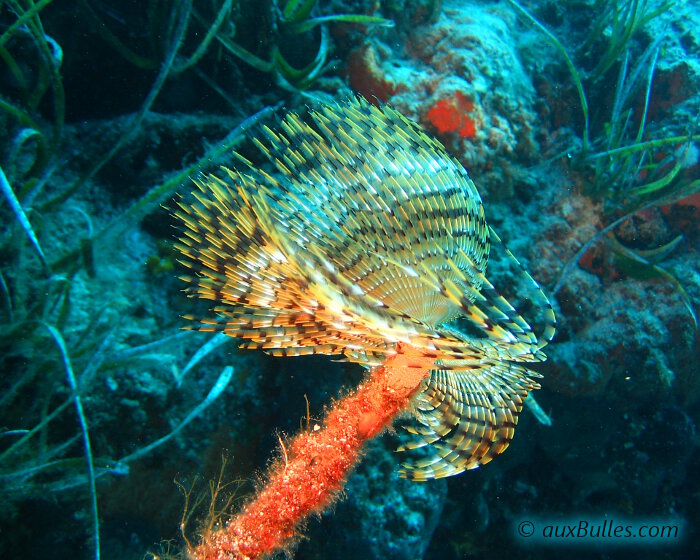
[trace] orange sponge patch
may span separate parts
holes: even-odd
[[[473,138],[476,133],[476,124],[470,114],[474,110],[474,105],[472,100],[461,92],[456,92],[453,97],[446,98],[438,101],[428,112],[426,116],[439,133],[456,132],[463,138]]]

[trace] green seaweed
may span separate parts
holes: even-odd
[[[75,407],[79,422],[87,466],[88,485],[90,494],[90,504],[92,516],[94,556],[96,560],[100,560],[100,540],[99,521],[94,463],[89,431],[80,394],[78,390],[78,383],[75,376],[64,338],[57,328],[49,324],[41,323],[51,335],[59,350],[67,378],[72,400]]]
[[[672,274],[643,254],[622,245],[614,236],[609,236],[610,243],[615,253],[618,267],[628,276],[643,280],[660,279],[671,283],[679,294],[684,305],[693,322],[693,326],[697,331],[698,325],[698,320],[690,298],[680,281]],[[648,252],[657,255],[660,259],[662,254],[666,254],[679,242],[674,240],[668,244]]]
[[[222,45],[239,59],[260,71],[272,74],[281,87],[295,91],[309,88],[319,76],[329,68],[326,63],[329,51],[329,43],[325,23],[341,22],[365,25],[393,26],[393,22],[385,18],[358,14],[333,14],[325,16],[311,16],[317,6],[317,0],[287,0],[281,10],[275,11],[277,19],[272,27],[276,31],[270,42],[271,46],[268,60],[260,58],[234,42],[234,37],[217,34],[217,38]],[[319,46],[313,59],[302,68],[295,68],[282,54],[284,42],[305,34],[319,26],[321,27]]]
[[[49,181],[54,168],[63,163],[64,98],[61,73],[61,48],[46,32],[41,18],[50,1],[10,0],[0,3],[0,10],[10,10],[11,23],[0,31],[0,61],[18,86],[11,95],[0,96],[0,108],[9,137],[0,158],[0,199],[6,205],[6,230],[0,241],[0,367],[6,374],[0,399],[2,449],[0,453],[0,481],[4,506],[8,512],[25,500],[40,498],[76,502],[76,513],[87,495],[90,501],[85,524],[90,523],[95,559],[100,557],[98,502],[99,478],[126,474],[130,465],[169,443],[219,396],[232,376],[232,369],[225,369],[212,385],[167,432],[135,452],[105,444],[105,409],[113,404],[100,392],[108,375],[147,367],[169,377],[175,389],[183,382],[177,372],[211,367],[205,359],[212,348],[192,360],[176,341],[185,336],[175,325],[157,328],[161,340],[153,341],[154,334],[135,324],[132,305],[123,297],[84,292],[105,285],[95,271],[109,269],[114,251],[129,252],[123,243],[113,243],[117,235],[137,230],[142,219],[170,197],[193,174],[219,162],[243,137],[248,128],[273,111],[271,107],[244,121],[221,142],[212,145],[200,159],[165,178],[106,225],[95,226],[74,196],[133,136],[124,133],[82,176],[68,185]],[[169,33],[161,42],[165,49],[155,65],[158,69],[151,89],[130,124],[138,129],[169,76],[198,66],[230,13],[231,0],[225,0],[197,44],[183,40],[192,21],[191,2],[180,2],[171,15]],[[47,229],[55,224],[76,226],[77,235],[67,236],[62,245],[47,235]],[[52,120],[43,119],[38,106],[53,107]],[[193,48],[183,54],[182,45]],[[188,389],[197,384],[187,379]]]
[[[588,36],[579,50],[581,57],[590,57],[595,59],[595,66],[590,70],[586,72],[586,77],[590,82],[594,83],[602,79],[605,75],[629,49],[629,44],[633,37],[651,21],[669,9],[674,3],[669,1],[662,3],[654,9],[650,9],[648,0],[596,0],[591,9],[595,19],[589,27]],[[597,51],[602,50],[602,54],[593,55]]]
[[[185,0],[179,4],[179,10],[174,10],[172,14],[172,33],[168,50],[154,82],[139,111],[133,116],[125,134],[121,135],[118,141],[100,158],[91,165],[87,172],[82,175],[68,188],[40,206],[42,211],[54,209],[71,197],[91,178],[104,167],[127,142],[134,137],[161,90],[172,69],[179,49],[183,43],[192,7],[192,0]]]
[[[0,167],[0,189],[8,202],[18,222],[21,226],[45,269],[49,269],[47,260],[26,214],[7,179],[2,167]]]
[[[45,181],[46,174],[55,160],[62,139],[65,120],[65,95],[60,69],[62,62],[62,48],[45,32],[40,14],[51,2],[46,0],[36,3],[32,0],[21,3],[17,0],[7,0],[6,6],[18,18],[0,34],[0,57],[11,73],[20,90],[12,99],[8,95],[0,96],[0,108],[21,130],[13,133],[15,139],[8,158],[3,162],[16,193],[23,195]],[[36,152],[32,164],[22,173],[17,173],[16,153],[29,137],[35,142]],[[39,120],[36,116],[40,104],[44,102],[50,90],[53,109],[53,121],[50,128],[38,124]],[[33,59],[19,47],[29,42],[33,47],[37,56]],[[32,81],[28,76],[35,76]]]
[[[560,290],[569,273],[587,251],[601,239],[612,244],[619,261],[629,273],[646,278],[661,278],[672,283],[679,292],[696,328],[697,319],[690,300],[682,285],[671,273],[642,255],[622,246],[611,233],[615,227],[636,213],[647,208],[673,202],[700,190],[700,181],[686,176],[682,173],[685,157],[692,143],[700,140],[696,124],[690,126],[685,134],[670,134],[664,130],[655,131],[658,136],[649,138],[648,114],[652,98],[652,88],[661,37],[653,41],[630,64],[632,38],[651,21],[669,9],[673,3],[665,2],[650,11],[645,0],[597,0],[593,8],[595,16],[588,38],[580,50],[581,57],[592,57],[602,38],[605,43],[595,65],[589,72],[577,67],[561,42],[532,15],[515,0],[507,1],[532,25],[546,36],[562,56],[576,86],[584,118],[581,148],[568,147],[564,153],[570,158],[572,167],[588,177],[583,192],[602,202],[607,224],[581,246],[574,256],[566,263],[552,289],[554,295]],[[618,63],[619,68],[610,118],[601,129],[592,132],[586,88],[595,86]],[[643,105],[639,115],[635,115],[635,96],[643,88]],[[665,254],[666,247],[660,247],[655,254]]]
[[[594,23],[581,51],[586,56],[591,54],[601,39],[610,36],[596,65],[589,73],[576,65],[562,43],[529,12],[515,0],[507,0],[521,16],[548,38],[562,56],[576,87],[583,115],[582,147],[569,147],[559,156],[568,155],[574,167],[592,176],[585,190],[594,197],[604,201],[606,213],[624,212],[635,207],[639,207],[655,197],[660,198],[670,196],[674,191],[687,193],[687,182],[681,178],[682,156],[676,155],[669,160],[657,156],[665,150],[682,155],[684,147],[697,140],[700,136],[692,132],[682,135],[674,134],[648,139],[647,121],[660,38],[650,44],[635,60],[634,66],[630,69],[631,39],[650,22],[670,8],[671,2],[666,2],[651,11],[644,0],[628,0],[624,3],[613,0],[598,0],[593,7]],[[591,131],[589,104],[586,88],[591,87],[616,64],[620,63],[614,99],[609,120],[600,130]],[[644,105],[638,119],[639,124],[636,130],[632,129],[633,118],[634,94],[644,86]],[[611,29],[610,33],[602,33],[606,29]]]
[[[588,103],[584,89],[582,80],[578,70],[562,43],[543,25],[523,7],[516,0],[507,0],[516,10],[549,39],[562,56],[571,75],[578,93],[580,103],[584,121],[582,134],[583,142],[583,153],[587,153],[589,148],[589,112]]]
[[[243,3],[224,0],[217,6],[215,1],[208,6],[198,5],[192,8],[193,21],[197,22],[203,31],[203,37],[191,54],[176,62],[171,73],[176,74],[195,66],[215,42],[244,63],[264,73],[271,73],[280,87],[295,91],[307,89],[330,66],[326,64],[329,52],[326,24],[337,22],[365,25],[393,26],[393,22],[385,18],[361,14],[342,14],[314,15],[318,10],[318,0],[287,0],[279,7],[276,1]],[[160,66],[160,42],[157,38],[172,25],[164,15],[176,12],[181,3],[176,0],[149,0],[147,5],[151,50],[148,54],[137,53],[110,29],[86,0],[81,0],[81,7],[105,40],[126,60],[138,68],[153,69]],[[261,56],[244,47],[236,41],[237,21],[246,19],[248,15],[245,11],[254,9],[267,16],[268,24],[255,43],[267,46],[267,53]],[[316,40],[309,32],[317,27],[321,27],[322,31],[315,56],[304,67],[296,68],[281,54],[287,46],[295,46],[299,40],[309,44]]]

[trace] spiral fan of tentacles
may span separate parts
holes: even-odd
[[[274,128],[264,126],[253,140],[275,169],[268,173],[239,156],[244,170],[198,177],[193,203],[180,202],[176,215],[185,226],[177,247],[193,274],[185,277],[192,295],[214,301],[216,318],[199,320],[196,329],[222,332],[242,339],[244,348],[261,348],[274,355],[342,354],[349,360],[376,367],[403,342],[436,362],[414,402],[413,439],[403,449],[431,446],[420,457],[403,463],[402,475],[419,480],[449,476],[488,462],[508,446],[526,395],[537,386],[535,374],[521,364],[545,359],[541,349],[554,335],[554,316],[551,306],[532,278],[519,268],[532,288],[543,319],[540,338],[518,312],[497,291],[485,275],[491,242],[501,242],[486,224],[480,197],[465,169],[417,125],[389,107],[378,108],[362,100],[351,100],[310,112],[304,119],[290,112]],[[468,329],[457,328],[466,321]]]

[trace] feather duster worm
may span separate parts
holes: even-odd
[[[540,337],[500,294],[485,276],[491,242],[501,242],[486,223],[480,197],[466,170],[420,127],[389,107],[378,108],[361,99],[311,110],[306,120],[291,112],[273,128],[265,126],[253,141],[277,170],[273,175],[242,159],[248,169],[197,178],[194,204],[181,203],[176,215],[185,226],[177,247],[193,274],[185,277],[191,295],[213,301],[215,317],[200,320],[197,329],[222,332],[242,340],[242,346],[281,356],[315,353],[339,355],[369,367],[369,379],[330,410],[318,431],[299,434],[269,473],[267,485],[226,527],[208,536],[189,553],[195,558],[259,558],[289,544],[308,515],[318,512],[334,498],[358,459],[363,443],[383,430],[402,411],[414,415],[413,440],[402,449],[427,448],[420,458],[404,461],[400,474],[417,481],[450,476],[486,463],[508,446],[526,395],[537,386],[536,375],[521,364],[545,359],[542,350],[554,334],[554,313],[533,279],[523,271],[543,318]]]

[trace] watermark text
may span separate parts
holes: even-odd
[[[679,544],[682,540],[685,521],[679,518],[665,519],[631,519],[607,517],[600,518],[558,519],[554,517],[550,519],[536,518],[519,519],[514,522],[514,535],[517,540],[527,544],[548,545],[598,546],[659,545],[669,546]]]

